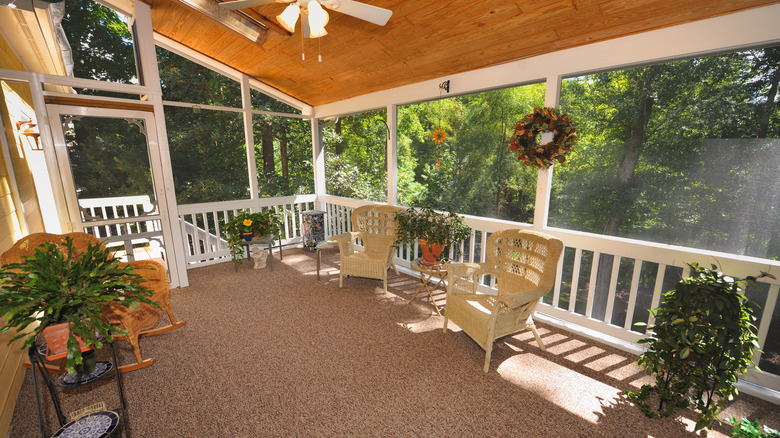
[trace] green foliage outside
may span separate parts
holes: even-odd
[[[647,416],[668,416],[677,408],[692,407],[701,415],[695,429],[709,428],[724,404],[737,393],[736,384],[739,376],[755,366],[752,359],[758,343],[753,312],[742,292],[746,283],[754,283],[757,277],[748,277],[744,280],[736,280],[717,271],[715,266],[709,269],[692,264],[690,277],[680,280],[673,290],[665,293],[661,305],[651,313],[655,319],[655,323],[647,328],[651,337],[637,341],[647,347],[647,351],[641,355],[638,361],[648,374],[655,376],[655,384],[645,384],[639,393],[629,393]],[[651,393],[656,393],[660,401],[655,409],[646,401]]]
[[[537,173],[536,169],[523,166],[507,148],[517,121],[536,106],[544,106],[544,83],[455,97],[399,107],[398,174],[399,204],[414,206],[424,206],[466,214],[505,219],[529,223],[533,222]],[[432,132],[440,127],[446,132],[446,140],[437,146],[432,139]]]
[[[325,146],[326,186],[327,193],[332,195],[383,202],[387,200],[386,163],[387,130],[386,119],[386,110],[382,109],[340,118],[331,126],[323,130],[323,142]]]
[[[549,216],[551,226],[774,259],[780,256],[780,173],[780,110],[777,103],[777,90],[780,79],[780,48],[774,47],[588,75],[564,81],[560,107],[576,120],[579,136],[578,145],[565,165],[555,167]]]

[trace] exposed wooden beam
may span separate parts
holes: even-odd
[[[261,23],[266,26],[270,29],[282,35],[286,36],[290,36],[293,34],[288,31],[277,24],[272,20],[263,15],[258,13],[251,9],[245,9],[239,12],[245,14]]]
[[[212,0],[180,0],[178,1],[192,8],[227,27],[252,41],[262,45],[265,41],[266,35],[268,28],[264,26],[260,26],[241,16],[223,8],[218,7],[218,3]]]

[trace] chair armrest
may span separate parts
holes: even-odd
[[[443,267],[447,270],[448,276],[455,276],[459,277],[472,278],[477,275],[482,271],[484,267],[482,263],[454,263],[450,264],[444,264]]]
[[[498,296],[498,301],[511,310],[513,310],[538,300],[548,293],[549,291],[537,288],[509,294],[503,294]]]
[[[475,294],[478,280],[478,277],[484,273],[486,266],[482,263],[455,263],[451,264],[445,264],[444,268],[447,272],[447,295]]]
[[[339,244],[340,253],[343,255],[351,254],[355,252],[354,248],[354,244],[355,240],[361,237],[363,233],[357,232],[346,232],[332,237],[332,239],[338,242]]]

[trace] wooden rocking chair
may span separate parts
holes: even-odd
[[[138,342],[139,337],[163,333],[184,326],[184,321],[176,321],[170,305],[167,273],[165,267],[157,262],[149,260],[140,260],[121,264],[132,266],[145,280],[140,284],[153,292],[151,300],[159,304],[160,308],[142,303],[135,311],[115,303],[104,308],[104,314],[111,324],[122,328],[128,331],[127,336],[115,336],[115,339],[126,339],[130,344],[136,359],[136,363],[120,366],[118,371],[123,372],[131,371],[146,367],[154,363],[154,358],[143,359]],[[0,264],[24,262],[23,257],[32,255],[35,249],[44,243],[53,243],[60,245],[64,242],[66,237],[71,237],[77,253],[86,250],[90,242],[99,244],[103,246],[102,242],[92,235],[79,232],[74,232],[62,235],[46,233],[33,233],[17,241],[12,248],[0,255]],[[169,317],[170,325],[154,328],[164,310]],[[56,373],[64,373],[64,358],[59,365],[47,365],[48,371]],[[28,369],[30,364],[25,364]]]

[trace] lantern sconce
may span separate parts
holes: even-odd
[[[32,122],[32,118],[28,120],[19,121],[15,123],[17,130],[20,131],[23,125],[27,125],[29,126],[19,133],[21,134],[34,139],[35,145],[34,150],[42,150],[38,140],[41,134],[34,128],[38,125]]]

